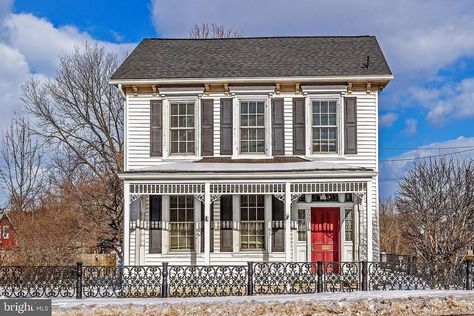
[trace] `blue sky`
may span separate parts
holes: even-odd
[[[5,127],[11,114],[21,106],[19,84],[30,75],[45,79],[53,77],[58,54],[70,51],[85,40],[97,41],[120,54],[130,52],[142,37],[186,37],[192,24],[206,22],[222,24],[239,30],[248,36],[309,35],[353,35],[368,34],[377,36],[396,79],[381,93],[379,118],[381,189],[382,196],[387,196],[394,192],[396,182],[412,164],[411,160],[398,160],[460,151],[474,147],[474,38],[474,1],[466,0],[451,1],[443,0],[421,1],[353,0],[294,0],[250,1],[202,0],[102,1],[0,0],[0,60],[6,61],[0,64],[0,91],[6,101],[1,106],[0,128]],[[467,151],[461,155],[474,156],[474,151]]]

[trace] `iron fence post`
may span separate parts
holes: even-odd
[[[163,262],[162,265],[162,286],[161,295],[163,298],[167,298],[168,296],[168,262]]]
[[[323,263],[322,261],[318,261],[317,264],[317,292],[319,293],[323,292]]]
[[[248,262],[248,271],[247,269],[248,276],[247,291],[247,295],[249,296],[253,296],[254,289],[253,278],[253,264],[252,262]]]
[[[82,267],[83,263],[81,262],[77,262],[76,265],[76,299],[82,299]]]
[[[362,266],[361,270],[362,286],[362,291],[368,291],[368,263],[367,261],[363,261],[361,262]]]
[[[473,290],[473,285],[472,268],[472,262],[474,262],[470,259],[469,259],[467,260],[466,261],[466,290]]]

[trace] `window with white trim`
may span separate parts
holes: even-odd
[[[171,155],[191,155],[195,154],[195,103],[191,102],[174,102],[170,104],[170,148],[169,150]]]
[[[240,246],[241,250],[264,250],[265,244],[265,236],[264,203],[264,195],[242,195],[240,209],[241,209],[240,228]]]
[[[333,100],[313,100],[312,103],[312,153],[337,153],[337,143],[338,141],[337,136],[338,132],[337,119],[337,101]]]
[[[306,235],[307,227],[306,229],[307,224],[306,217],[306,210],[304,209],[298,209],[297,220],[297,225],[298,241],[306,241],[307,237]]]
[[[193,196],[170,196],[170,251],[194,250],[194,200]]]
[[[353,210],[351,209],[346,209],[345,212],[345,241],[353,241]]]
[[[240,152],[253,154],[254,153],[265,153],[265,101],[242,101],[240,104]]]
[[[9,239],[9,226],[7,225],[3,225],[2,230],[2,239]]]

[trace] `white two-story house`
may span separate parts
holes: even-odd
[[[378,198],[378,95],[393,77],[375,36],[338,36],[334,37],[282,37],[215,39],[144,39],[116,71],[110,81],[123,92],[125,99],[125,171],[121,176],[124,182],[124,265],[156,265],[164,262],[187,265],[234,265],[248,262],[377,261],[379,257]]]

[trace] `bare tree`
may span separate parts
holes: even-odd
[[[72,179],[82,182],[90,181],[98,185],[93,190],[89,190],[87,200],[84,195],[78,196],[86,209],[101,207],[108,223],[109,231],[101,235],[99,243],[121,254],[122,232],[123,193],[122,183],[118,176],[123,170],[123,100],[119,91],[107,82],[118,66],[118,57],[95,44],[85,43],[82,48],[77,48],[73,54],[61,56],[55,79],[44,82],[31,79],[23,85],[23,99],[27,110],[38,122],[35,132],[44,138],[56,156],[55,162],[58,171]]]
[[[8,200],[9,208],[13,210],[30,211],[39,199],[41,193],[44,189],[46,169],[42,162],[43,154],[40,144],[34,137],[28,121],[22,116],[16,115],[12,120],[1,142],[0,155],[1,166],[0,171],[0,184],[8,194]]]
[[[189,35],[191,39],[224,38],[235,38],[242,37],[242,32],[238,30],[231,28],[227,28],[221,25],[215,24],[204,23],[200,24],[194,24],[191,28]]]
[[[444,158],[440,158],[416,163],[414,167],[401,181],[396,199],[397,208],[405,225],[404,237],[408,239],[416,252],[417,260],[428,269],[432,284],[441,283],[448,284],[462,261],[465,249],[474,239],[473,229],[474,225],[474,160],[459,160]]]
[[[392,199],[381,200],[379,209],[380,217],[380,246],[382,251],[392,254],[401,254],[405,255],[410,253],[410,243],[403,237],[402,233],[404,229],[405,223],[400,220],[400,214],[396,211],[396,207]]]

